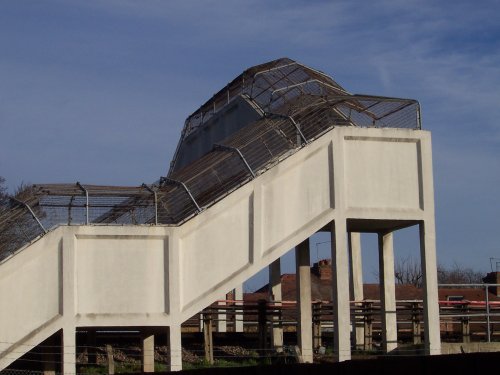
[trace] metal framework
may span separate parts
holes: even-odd
[[[6,206],[0,206],[0,261],[27,244],[57,225],[80,225],[84,224],[117,225],[131,224],[136,225],[178,225],[189,219],[247,182],[263,173],[273,166],[336,126],[393,127],[420,129],[419,104],[414,100],[349,94],[332,79],[326,75],[288,59],[280,59],[247,70],[215,95],[187,119],[181,137],[181,141],[239,95],[247,95],[262,111],[261,118],[235,132],[220,142],[208,153],[181,169],[173,171],[175,156],[168,177],[162,177],[159,184],[150,186],[144,184],[136,187],[102,186],[74,184],[31,185],[16,198],[21,204],[12,202]]]

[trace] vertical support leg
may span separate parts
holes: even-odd
[[[309,238],[298,245],[295,251],[296,263],[297,296],[299,309],[298,336],[298,344],[302,354],[303,362],[308,363],[313,363],[312,332],[312,317],[311,294],[310,256]]]
[[[348,256],[346,234],[346,224],[345,220],[335,220],[332,224],[331,232],[332,234],[332,281],[334,325],[334,352],[339,362],[340,361],[350,360],[351,356],[350,337],[350,317],[349,294],[349,271]]]
[[[62,339],[62,372],[66,375],[72,375],[76,374],[76,346],[75,331],[74,327],[70,327],[66,328],[63,328]]]
[[[352,317],[352,337],[355,349],[362,350],[364,346],[364,321],[361,315],[362,311],[362,303],[358,301],[362,301],[364,297],[363,288],[362,263],[361,252],[361,239],[360,233],[350,232],[348,236],[348,240],[350,267],[350,292],[351,298],[355,303],[354,315]]]
[[[243,310],[238,309],[236,310],[235,319],[235,332],[244,332],[244,327],[243,325],[244,321]],[[234,299],[239,302],[236,302],[237,307],[242,305],[243,297],[243,285],[240,285],[234,289]]]
[[[155,342],[155,338],[153,333],[148,331],[144,331],[142,335],[142,372],[147,373],[154,372],[155,370],[154,366]]]
[[[182,354],[181,331],[181,327],[180,323],[177,325],[173,325],[169,327],[169,336],[168,351],[170,366],[170,371],[178,371],[182,370]]]
[[[270,294],[270,300],[276,307],[280,307],[282,299],[281,278],[281,272],[280,259],[278,258],[277,260],[270,264],[269,268]],[[279,352],[283,352],[283,330],[281,321],[281,317],[276,313],[282,311],[278,309],[273,311],[272,318],[272,344],[275,350]]]
[[[212,320],[211,314],[204,314],[203,317],[204,326],[203,330],[204,334],[204,345],[205,361],[210,364],[214,364],[213,345]]]
[[[397,321],[396,310],[395,287],[394,264],[393,241],[393,233],[379,233],[378,237],[379,255],[380,298],[381,302],[381,314],[383,349],[386,353],[397,348]]]
[[[421,262],[423,278],[424,304],[424,332],[426,353],[432,355],[437,355],[441,353],[440,329],[438,297],[437,270],[435,242],[435,230],[433,220],[422,221],[419,225],[420,239]]]

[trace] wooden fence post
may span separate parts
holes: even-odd
[[[470,319],[468,316],[464,316],[461,318],[461,322],[462,342],[465,343],[469,343],[471,342],[470,333]],[[464,303],[462,306],[462,313],[465,315],[469,313],[469,308],[468,303]]]
[[[113,354],[113,350],[112,346],[108,344],[107,346],[106,344],[107,363],[108,371],[108,375],[114,375],[115,373],[115,366]]]
[[[322,339],[321,322],[322,302],[320,301],[321,302],[313,303],[313,348],[316,349],[322,346]]]
[[[258,321],[259,343],[259,349],[262,357],[264,356],[267,348],[267,319],[266,312],[267,304],[266,300],[262,299],[258,301]]]
[[[363,302],[364,324],[364,349],[365,351],[373,349],[373,344],[372,335],[373,327],[372,302]]]
[[[417,345],[422,343],[421,336],[421,327],[420,312],[419,303],[417,302],[413,302],[412,305],[412,328],[413,344]]]
[[[204,312],[203,315],[203,325],[204,341],[204,345],[205,361],[210,364],[214,364],[213,345],[213,335],[212,314]]]

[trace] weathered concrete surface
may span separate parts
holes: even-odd
[[[476,342],[472,343],[441,343],[441,354],[472,353],[495,352],[500,352],[500,342]]]
[[[75,327],[136,326],[170,327],[175,356],[172,367],[180,369],[180,324],[228,291],[237,286],[322,228],[329,227],[333,231],[334,299],[337,304],[336,311],[341,313],[335,321],[340,360],[350,358],[348,299],[348,256],[346,231],[379,231],[420,224],[422,264],[427,267],[425,274],[425,319],[427,351],[435,355],[440,352],[435,245],[434,212],[430,132],[396,129],[365,129],[350,127],[340,127],[332,130],[179,227],[153,226],[66,226],[58,228],[0,264],[0,300],[10,302],[0,307],[0,370],[32,347],[62,328],[65,342],[74,346]],[[65,353],[66,373],[74,373],[74,351]]]

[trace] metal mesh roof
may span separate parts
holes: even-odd
[[[15,198],[11,199],[8,206],[0,207],[0,260],[57,225],[98,224],[102,225],[147,224],[177,225],[191,218],[250,180],[263,173],[274,165],[336,126],[346,126],[420,128],[419,107],[415,100],[349,94],[330,78],[321,73],[288,59],[280,59],[247,70],[215,95],[187,119],[180,139],[197,127],[203,126],[204,119],[220,110],[237,95],[246,95],[264,109],[262,118],[249,124],[213,146],[213,150],[181,169],[171,172],[167,178],[161,178],[158,184],[133,187],[101,186],[78,184],[51,184],[30,186]]]

